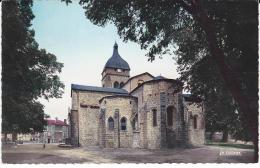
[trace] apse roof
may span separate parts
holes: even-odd
[[[164,77],[160,75],[155,77],[154,76],[153,80],[165,79],[169,79]]]

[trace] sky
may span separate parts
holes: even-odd
[[[58,99],[51,99],[48,101],[43,99],[39,99],[41,103],[45,106],[45,112],[53,118],[57,117],[62,120],[67,118],[68,114],[68,109],[71,105],[71,99],[70,94],[71,84],[76,84],[92,86],[101,86],[101,73],[107,60],[112,56],[113,46],[116,40],[118,44],[118,51],[122,58],[127,61],[131,69],[130,76],[133,76],[144,72],[148,72],[155,76],[161,75],[168,78],[177,78],[176,64],[171,55],[164,55],[162,60],[158,58],[151,63],[145,55],[149,51],[141,50],[138,44],[131,42],[124,43],[117,33],[117,28],[113,25],[108,25],[104,27],[99,27],[91,23],[85,16],[84,11],[80,5],[75,1],[67,6],[65,3],[62,3],[58,0],[35,0],[32,10],[35,16],[32,27],[35,31],[35,38],[40,47],[57,56],[57,61],[64,64],[60,78],[65,85],[65,89],[62,98]]]

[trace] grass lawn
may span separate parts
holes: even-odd
[[[211,146],[216,146],[227,147],[231,147],[243,149],[252,149],[254,148],[253,145],[247,144],[239,144],[227,142],[217,142],[207,141],[206,145]]]

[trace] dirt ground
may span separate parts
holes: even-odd
[[[23,163],[248,163],[253,162],[253,149],[242,149],[227,147],[203,146],[194,148],[182,149],[149,150],[145,149],[127,149],[123,148],[117,149],[100,149],[99,147],[77,148],[67,149],[58,147],[57,144],[47,144],[44,150],[42,144],[23,144],[16,147],[11,145],[2,147],[2,163],[12,163],[16,164]]]

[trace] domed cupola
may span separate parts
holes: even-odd
[[[113,54],[106,63],[104,69],[107,68],[113,68],[125,70],[130,70],[129,64],[123,59],[121,57],[118,52],[118,46],[116,42],[114,45]]]
[[[127,80],[129,79],[130,75],[130,68],[128,63],[123,59],[121,57],[118,52],[118,46],[116,42],[114,45],[113,52],[113,54],[111,58],[107,61],[102,72],[102,87],[103,87],[122,88]]]

